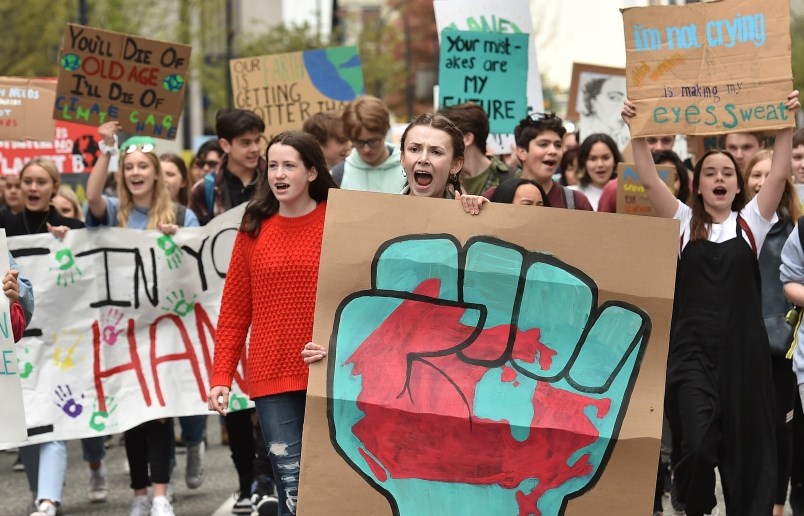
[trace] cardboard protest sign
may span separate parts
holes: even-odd
[[[0,442],[7,441],[24,441],[27,437],[25,414],[19,370],[14,345],[14,338],[11,323],[10,308],[7,297],[3,294],[0,303],[0,387],[3,393],[3,402],[0,406],[0,419],[3,423],[0,427]],[[8,251],[4,229],[0,229],[0,275],[4,276],[9,267]]]
[[[631,163],[619,163],[617,170],[617,213],[636,215],[657,216],[648,200],[644,187],[641,183],[635,169],[635,165]],[[674,183],[679,177],[674,167],[667,165],[657,165],[657,171],[672,193],[674,189]]]
[[[528,0],[508,0],[504,2],[493,0],[435,0],[433,3],[439,37],[444,29],[509,34],[533,34],[533,21]],[[535,43],[531,40],[528,45],[528,61],[526,87],[527,110],[517,114],[520,120],[530,113],[544,111],[544,103]],[[514,142],[513,135],[514,123],[506,130],[506,134],[490,134],[487,144],[495,154],[506,154],[511,152],[511,146]],[[441,87],[445,87],[444,80],[440,79]],[[442,47],[445,43],[440,39]]]
[[[100,153],[98,143],[100,138],[96,130],[88,126],[59,120],[55,120],[55,133],[49,141],[0,141],[0,174],[14,174],[20,171],[24,164],[34,158],[45,158],[54,162],[61,173],[90,173]],[[52,121],[49,117],[52,104],[48,104],[48,118]]]
[[[235,107],[253,111],[261,117],[266,125],[266,137],[287,130],[300,130],[304,121],[315,113],[343,109],[348,102],[365,93],[361,63],[357,48],[352,46],[344,46],[264,56],[235,59],[230,61],[231,81]]]
[[[580,134],[586,136],[597,133],[607,134],[612,137],[621,151],[630,143],[630,132],[621,117],[623,103],[626,98],[626,89],[625,70],[617,68],[607,67],[577,63],[573,63],[572,78],[567,106],[567,118],[574,120],[579,120]]]
[[[725,0],[677,6],[658,6],[623,9],[626,50],[626,67],[628,94],[637,107],[637,117],[630,123],[633,136],[676,134],[713,134],[729,132],[750,131],[794,126],[795,121],[784,108],[787,95],[793,90],[791,59],[789,4],[788,0],[771,0],[760,2],[745,0]]]
[[[505,34],[462,31],[447,29],[442,32],[439,71],[440,82],[439,95],[439,105],[443,107],[470,102],[479,104],[489,117],[490,130],[491,134],[506,134],[511,132],[527,110],[526,92],[529,40],[528,34]]]
[[[9,77],[0,77],[0,140],[18,140],[51,141],[54,137],[55,126],[50,114],[55,98],[56,83],[50,80]]]
[[[455,201],[344,191],[331,191],[322,250],[313,341],[329,347],[327,359],[310,367],[303,441],[299,514],[544,514],[645,514],[652,505],[662,418],[664,383],[675,272],[678,225],[677,221],[495,204],[487,205],[478,217],[467,216]]]
[[[172,237],[159,232],[113,228],[71,230],[62,243],[48,234],[14,237],[7,241],[21,268],[33,284],[36,305],[34,316],[17,348],[22,391],[25,402],[25,419],[32,442],[82,438],[121,432],[148,420],[184,415],[209,414],[206,403],[220,300],[235,236],[243,211],[243,207],[228,211],[201,228],[182,228]],[[251,406],[245,393],[244,359],[235,376],[229,410],[238,410]],[[20,438],[2,437],[0,447],[11,447]]]
[[[53,110],[53,118],[97,127],[107,121],[119,120],[125,132],[175,140],[184,102],[191,47],[187,45],[165,42],[68,23],[65,30],[64,43],[60,56],[57,95]]]

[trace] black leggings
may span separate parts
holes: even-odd
[[[131,488],[135,490],[148,488],[152,483],[157,484],[167,484],[170,479],[171,460],[174,437],[172,419],[150,421],[139,425],[125,432],[125,443],[126,453],[130,469]]]
[[[772,356],[771,360],[776,407],[775,414],[777,462],[777,472],[774,504],[784,505],[787,498],[787,493],[793,461],[793,429],[792,420],[788,422],[788,414],[792,412],[798,397],[795,373],[792,370],[791,361],[781,356]]]
[[[241,494],[251,494],[252,484],[255,479],[262,481],[269,480],[273,483],[273,473],[256,416],[255,409],[248,409],[229,413],[225,417],[226,430],[229,436],[229,446],[232,459],[238,475],[239,490]]]

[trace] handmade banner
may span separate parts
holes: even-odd
[[[17,348],[27,427],[32,442],[80,438],[121,432],[143,422],[165,417],[208,413],[206,401],[220,299],[231,251],[243,208],[228,211],[201,228],[182,228],[172,238],[159,232],[112,228],[70,230],[63,243],[46,234],[10,238],[9,245],[23,272],[33,284],[36,303],[34,316]],[[242,363],[235,379],[229,410],[248,408]],[[14,446],[10,441],[0,447]]]
[[[626,69],[628,96],[637,105],[637,117],[630,123],[633,136],[676,134],[711,134],[792,127],[796,123],[784,106],[788,94],[793,90],[789,6],[788,0],[725,0],[676,6],[658,6],[623,9],[626,51]]]
[[[10,77],[0,77],[0,140],[19,140],[49,141],[54,138],[55,126],[50,114],[55,98],[56,82],[43,79],[37,79]]]
[[[26,162],[38,157],[49,159],[54,162],[61,173],[90,173],[100,153],[98,143],[100,139],[96,129],[80,124],[55,120],[55,137],[51,136],[51,141],[0,141],[0,174],[14,174],[19,172]],[[48,118],[52,104],[48,104]]]
[[[491,134],[507,134],[519,123],[527,109],[526,88],[529,42],[529,34],[502,34],[487,32],[474,32],[445,29],[441,34],[439,77],[439,105],[443,107],[470,102],[480,105],[488,116]]]
[[[619,163],[617,170],[617,194],[616,207],[617,213],[636,215],[657,216],[648,200],[644,187],[641,183],[635,169],[635,165],[631,163]],[[678,180],[678,174],[673,166],[663,165],[657,165],[657,171],[671,192],[675,191],[675,184]]]
[[[9,303],[5,295],[0,294],[0,358],[0,389],[3,393],[3,402],[0,406],[0,419],[3,423],[0,427],[0,442],[7,441],[24,441],[27,437],[25,415],[20,377],[14,346],[14,337],[12,329]],[[4,229],[0,228],[0,277],[4,276],[9,269],[8,249]]]
[[[343,109],[348,102],[365,93],[360,57],[356,47],[344,46],[264,56],[235,59],[230,61],[231,81],[235,107],[255,111],[266,123],[266,137],[288,130],[300,130],[304,121],[316,113]]]
[[[60,56],[57,94],[53,110],[53,118],[97,127],[107,121],[118,120],[126,132],[151,136],[172,140],[176,138],[179,119],[183,109],[191,46],[165,42],[68,23],[65,30],[64,43]]]
[[[299,514],[379,515],[506,514],[645,514],[652,505],[661,430],[664,383],[676,261],[678,222],[666,219],[631,217],[496,204],[487,205],[478,217],[469,217],[455,201],[334,190],[330,195],[322,251],[313,340],[328,347],[328,359],[311,366],[303,440]]]
[[[508,0],[504,2],[493,0],[437,0],[433,2],[439,38],[445,29],[508,34],[533,34],[533,21],[528,0]],[[544,103],[535,43],[531,40],[528,44],[528,61],[526,87],[527,107],[525,111],[517,114],[519,121],[530,113],[544,111]],[[514,141],[513,136],[514,123],[506,130],[506,134],[490,134],[487,144],[495,154],[509,154]],[[446,87],[444,80],[440,78],[440,87]],[[441,47],[446,44],[440,40]]]

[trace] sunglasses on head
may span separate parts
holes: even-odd
[[[143,145],[130,145],[125,149],[125,153],[128,154],[138,151],[145,153],[154,152],[154,145],[150,144],[145,144]]]

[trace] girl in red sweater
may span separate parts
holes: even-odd
[[[267,175],[260,177],[254,198],[246,208],[235,242],[223,294],[215,341],[215,354],[208,403],[210,409],[225,414],[233,376],[249,331],[247,380],[249,396],[254,401],[277,484],[281,516],[296,513],[302,432],[308,369],[298,353],[312,336],[318,272],[328,189],[337,187],[328,170],[319,143],[305,132],[282,132],[272,139],[266,152]]]

